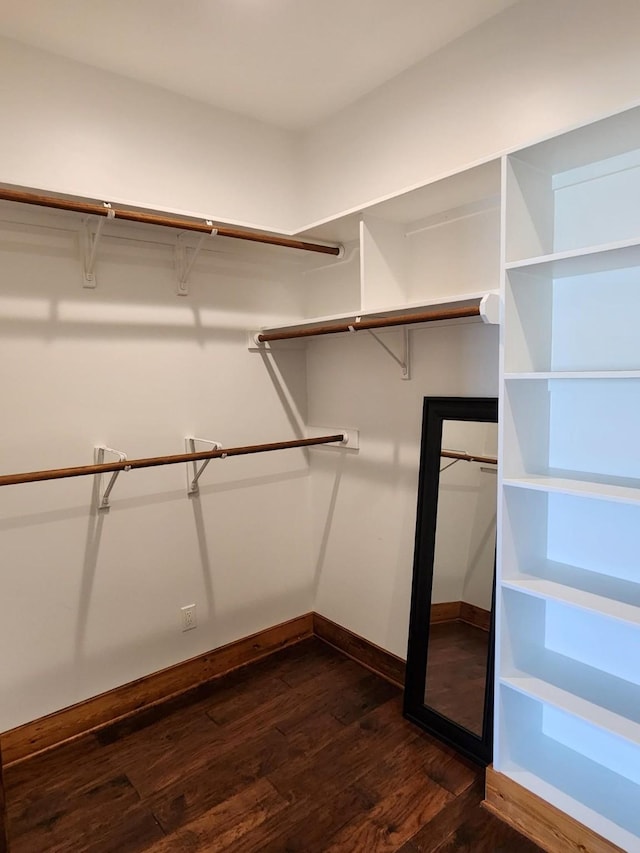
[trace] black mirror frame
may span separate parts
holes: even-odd
[[[424,703],[429,635],[439,486],[440,461],[443,421],[448,420],[490,422],[498,422],[498,398],[426,397],[424,400],[412,590],[403,713],[405,717],[477,763],[485,766],[492,761],[493,743],[494,650],[495,642],[495,566],[494,571],[489,646],[482,736],[477,735],[430,708]]]

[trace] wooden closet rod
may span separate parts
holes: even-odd
[[[473,461],[488,464],[497,464],[498,460],[494,457],[477,456],[455,451],[442,450],[440,454],[441,457],[449,458],[466,461]]]
[[[342,246],[330,246],[297,240],[281,235],[256,232],[219,225],[210,225],[203,221],[174,217],[155,212],[145,212],[113,207],[106,207],[102,204],[93,202],[84,202],[20,191],[0,188],[0,200],[3,200],[105,217],[111,213],[114,219],[118,219],[208,234],[215,228],[217,235],[230,238],[239,239],[337,256],[342,252]]]
[[[460,319],[469,317],[480,316],[480,306],[470,306],[451,309],[446,309],[410,314],[406,314],[383,318],[379,318],[346,320],[308,328],[259,333],[255,338],[259,343],[331,334],[343,332],[382,328],[452,319]]]
[[[210,459],[243,455],[339,442],[345,440],[342,434],[264,444],[227,448],[191,453],[118,461],[107,463],[0,476],[0,486],[12,485],[98,474],[132,469],[136,469],[191,462]]]

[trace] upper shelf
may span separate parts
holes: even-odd
[[[633,239],[584,248],[523,259],[505,263],[506,270],[520,270],[531,274],[548,275],[554,278],[571,277],[593,273],[640,266],[640,239]]]
[[[503,482],[505,486],[548,492],[554,492],[581,497],[593,498],[624,503],[636,504],[640,502],[640,488],[631,481],[627,484],[612,482],[606,482],[592,481],[568,477],[561,477],[532,474],[527,476],[505,478]]]
[[[400,225],[414,227],[418,224],[426,224],[434,221],[445,222],[456,212],[463,210],[474,211],[478,205],[490,203],[499,204],[501,172],[501,163],[499,158],[419,186],[407,189],[396,194],[376,199],[363,206],[346,211],[338,217],[331,217],[315,223],[296,233],[297,239],[349,242],[359,239],[359,223],[363,216],[371,216]]]
[[[529,164],[543,173],[556,174],[583,167],[612,157],[624,155],[631,150],[640,148],[640,108],[634,107],[627,110],[580,127],[514,152],[512,156]]]
[[[529,381],[548,380],[598,380],[602,379],[606,380],[615,379],[640,379],[640,370],[610,370],[590,371],[587,370],[583,371],[551,371],[529,372],[511,372],[503,374],[506,382],[525,380]]]

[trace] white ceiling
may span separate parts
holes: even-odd
[[[22,0],[0,3],[0,34],[54,53],[290,129],[306,128],[334,113],[518,0],[181,0]]]

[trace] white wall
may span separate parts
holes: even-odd
[[[0,38],[0,109],[3,131],[0,135],[0,182],[178,212],[266,228],[287,229],[297,220],[296,135],[171,93]]]
[[[204,474],[200,498],[188,499],[184,465],[121,473],[115,486],[109,514],[96,514],[92,477],[0,488],[1,686],[0,731],[313,609],[313,595],[308,526],[308,463],[303,451],[291,450],[212,462]],[[230,259],[203,253],[193,272],[190,297],[178,298],[170,246],[105,238],[99,249],[97,290],[84,290],[71,216],[0,204],[0,386],[2,393],[0,468],[3,474],[92,463],[94,444],[107,443],[134,458],[183,452],[187,434],[211,438],[232,446],[296,438],[306,405],[305,365],[300,353],[281,354],[275,367],[247,349],[246,330],[281,312],[298,312],[298,293],[286,284],[290,271],[273,267],[273,257],[250,249]],[[180,606],[196,602],[200,627],[186,634],[180,631]],[[162,239],[157,230],[115,223],[112,230],[131,238]],[[31,225],[8,225],[9,216]]]
[[[310,223],[424,182],[579,123],[586,122],[640,100],[640,58],[637,35],[640,25],[640,4],[634,0],[523,0],[306,133],[304,149],[304,219]]]
[[[339,457],[329,451],[316,451],[311,457],[316,611],[404,658],[406,651],[414,541],[423,397],[428,396],[497,396],[498,375],[498,327],[477,324],[415,330],[412,345],[412,380],[401,381],[399,368],[369,336],[347,336],[310,343],[307,356],[309,422],[360,428],[360,453]],[[384,340],[390,347],[397,346],[393,332],[386,332]]]

